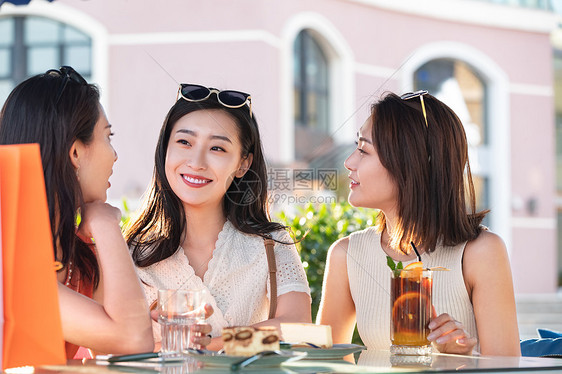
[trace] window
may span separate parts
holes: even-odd
[[[295,145],[296,159],[305,159],[312,154],[318,146],[325,145],[327,140],[330,144],[329,97],[329,62],[319,42],[309,30],[302,30],[295,39],[294,46],[294,97]]]
[[[71,65],[89,81],[92,72],[91,59],[91,38],[82,32],[70,26],[44,17],[29,16],[27,17],[18,17],[0,18],[0,104],[4,102],[10,92],[17,84],[30,76],[42,73],[51,68],[57,68],[62,65]]]
[[[449,59],[437,59],[429,62],[420,67],[415,73],[414,82],[415,89],[426,89],[433,95],[448,105],[458,115],[464,126],[469,146],[469,155],[476,197],[477,210],[482,210],[490,207],[489,197],[490,193],[490,173],[488,169],[489,139],[487,120],[487,102],[486,87],[483,81],[473,69],[462,61]],[[489,221],[487,216],[485,221]]]

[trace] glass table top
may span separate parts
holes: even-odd
[[[285,362],[271,367],[264,367],[263,363],[253,366],[251,365],[237,372],[298,373],[397,373],[403,372],[416,373],[441,372],[439,373],[455,372],[508,373],[512,372],[523,373],[529,372],[558,373],[562,372],[562,358],[501,357],[481,356],[469,356],[438,354],[427,356],[399,356],[391,355],[389,351],[367,351],[362,351],[356,364],[341,360],[320,360],[314,359]],[[224,373],[230,371],[230,367],[218,364],[214,365],[211,359],[204,362],[190,357],[183,361],[162,362],[158,361],[135,361],[116,364],[92,360],[69,360],[66,366],[45,366],[35,368],[34,373],[144,373],[181,374],[194,372],[209,373]]]

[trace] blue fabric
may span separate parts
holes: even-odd
[[[562,333],[547,329],[538,329],[539,338],[535,339],[528,339],[520,341],[522,356],[533,357],[555,356],[562,357]]]
[[[15,5],[27,5],[32,0],[0,0],[0,6],[5,3],[11,3]],[[51,2],[54,0],[47,0]]]
[[[562,333],[548,329],[540,328],[536,330],[537,331],[540,338],[554,338],[554,339],[558,338],[562,338]]]

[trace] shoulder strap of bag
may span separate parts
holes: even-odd
[[[265,246],[269,270],[270,286],[270,303],[269,320],[275,317],[276,310],[277,306],[277,293],[276,270],[276,263],[274,251],[274,246],[275,242],[270,238],[264,238],[264,242]]]

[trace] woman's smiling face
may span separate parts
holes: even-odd
[[[223,110],[198,110],[182,117],[175,123],[171,132],[166,154],[165,169],[166,177],[173,191],[182,201],[185,207],[197,207],[205,205],[220,206],[230,185],[235,177],[242,177],[251,164],[251,154],[247,157],[242,157],[242,146],[239,139],[239,129],[234,119]]]
[[[348,198],[351,205],[358,207],[363,207],[381,209],[387,213],[396,207],[397,201],[397,195],[396,184],[390,175],[387,169],[382,165],[372,139],[372,128],[373,124],[372,117],[369,117],[359,130],[356,150],[348,157],[344,164],[349,171],[350,185],[350,192]]]

